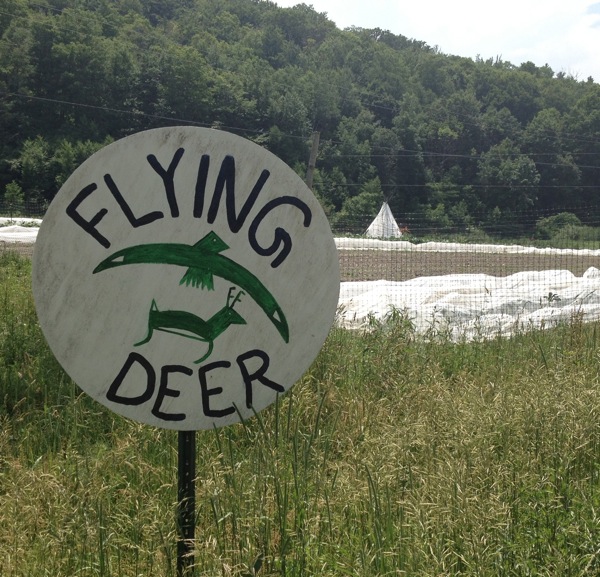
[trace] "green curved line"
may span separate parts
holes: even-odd
[[[199,275],[215,275],[233,283],[242,289],[255,300],[275,326],[285,342],[289,342],[289,329],[285,315],[273,296],[258,278],[245,268],[232,260],[201,245],[210,235],[212,240],[219,237],[214,233],[210,233],[195,245],[188,245],[177,243],[153,243],[142,245],[137,245],[117,251],[105,259],[94,269],[93,274],[115,267],[132,264],[163,264],[179,266],[194,270]]]
[[[208,349],[206,353],[200,358],[194,361],[194,364],[198,364],[202,362],[208,358],[211,354],[213,350],[214,345],[214,341],[208,341]]]

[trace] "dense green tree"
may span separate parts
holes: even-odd
[[[586,89],[585,95],[580,98],[569,115],[566,123],[564,137],[572,151],[573,157],[581,173],[581,184],[583,188],[582,195],[588,202],[592,202],[598,197],[600,178],[600,84],[590,84]]]
[[[15,155],[31,120],[25,105],[25,97],[33,92],[29,89],[30,79],[35,69],[30,57],[31,35],[29,29],[16,25],[14,21],[6,27],[0,39],[0,125],[3,136],[0,140],[0,182],[9,180],[9,174],[3,173],[7,168],[6,160]]]
[[[533,160],[521,152],[520,148],[511,140],[507,139],[491,148],[481,156],[478,169],[478,179],[483,188],[482,196],[488,208],[498,208],[506,214],[513,214],[532,209],[537,201],[537,188],[540,180],[540,176]]]
[[[371,141],[375,127],[375,116],[364,109],[356,118],[342,118],[339,124],[336,138],[338,142],[333,156],[328,158],[329,163],[334,162],[346,177],[348,184],[359,185],[375,177],[375,170],[371,162]]]
[[[505,106],[499,109],[493,108],[489,108],[483,112],[481,116],[482,138],[481,151],[487,150],[492,146],[506,139],[516,141],[520,140],[523,127],[519,122]]]
[[[25,200],[25,196],[23,191],[19,184],[13,181],[6,185],[3,197],[3,210],[7,210],[10,216],[21,214],[24,209]]]
[[[566,227],[572,227],[581,226],[581,221],[575,214],[567,212],[562,212],[555,215],[537,220],[535,228],[535,237],[543,239],[550,239]]]
[[[66,180],[79,165],[98,150],[110,143],[112,139],[108,138],[102,142],[83,141],[85,142],[64,140],[59,142],[54,146],[51,161],[50,161],[54,184],[57,189],[61,187]]]
[[[12,170],[18,175],[18,182],[23,189],[25,200],[29,202],[40,202],[44,200],[50,200],[57,190],[52,169],[52,153],[50,145],[41,135],[33,139],[25,141],[20,156],[11,163]]]
[[[313,130],[322,134],[313,187],[331,215],[371,209],[381,192],[396,213],[427,213],[429,222],[451,227],[467,227],[480,220],[498,225],[504,217],[532,208],[546,209],[595,203],[600,191],[600,86],[530,62],[515,65],[500,59],[476,60],[443,54],[437,47],[380,29],[351,28],[341,31],[324,15],[305,3],[286,9],[266,0],[61,0],[3,0],[0,19],[0,187],[14,182],[28,199],[50,200],[73,168],[105,141],[151,127],[185,123],[224,128],[244,135],[273,151],[301,174],[305,173]]]
[[[329,33],[335,30],[335,26],[326,16],[326,14],[317,12],[308,4],[299,4],[290,8],[286,8],[271,12],[269,16],[269,20],[281,29],[286,39],[293,44],[301,48],[303,48],[315,43],[318,44],[324,41]]]
[[[393,129],[397,135],[402,147],[398,152],[395,160],[397,177],[395,189],[389,203],[394,213],[413,212],[428,203],[426,181],[426,164],[422,141],[419,134],[424,115],[420,108],[419,102],[415,95],[406,94],[400,102],[400,112],[393,120]]]
[[[350,195],[348,184],[345,175],[338,167],[334,167],[331,171],[325,171],[317,170],[315,174],[314,185],[314,189],[318,196],[322,201],[323,206],[328,209],[330,214],[332,214],[340,210]]]
[[[544,206],[559,206],[571,203],[573,198],[579,193],[578,187],[581,176],[580,171],[571,154],[564,152],[563,133],[563,118],[556,109],[549,108],[539,112],[526,128],[523,134],[523,151],[535,160],[540,179],[538,190],[538,202]]]
[[[381,183],[378,176],[363,184],[360,189],[357,195],[347,198],[344,203],[340,212],[340,218],[350,219],[355,216],[364,216],[372,218],[376,215],[380,208],[384,197],[381,187]]]

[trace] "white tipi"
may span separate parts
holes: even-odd
[[[383,202],[381,209],[375,218],[366,230],[365,235],[372,238],[380,238],[401,237],[402,233],[399,228],[387,202]]]

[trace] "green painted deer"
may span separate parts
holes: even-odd
[[[245,320],[233,307],[240,300],[245,291],[240,291],[232,298],[233,287],[229,290],[226,305],[210,318],[205,320],[190,312],[178,310],[159,310],[155,300],[152,300],[148,320],[148,335],[141,341],[133,346],[140,346],[150,341],[154,331],[160,331],[208,343],[208,350],[202,357],[193,362],[196,364],[201,363],[209,357],[213,350],[214,340],[233,324],[242,325],[246,324]]]

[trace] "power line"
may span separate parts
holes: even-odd
[[[214,124],[206,123],[173,117],[154,114],[138,111],[127,110],[63,100],[51,98],[12,92],[6,92],[0,91],[0,95],[9,96],[33,100],[96,110],[109,113],[123,114],[133,116],[151,118],[157,120],[163,120],[204,127],[214,127]],[[262,130],[228,126],[219,124],[219,128],[225,128],[233,131],[255,133],[260,134]]]
[[[214,127],[214,124],[196,121],[188,119],[154,114],[140,111],[134,111],[71,101],[12,92],[0,92],[1,95],[27,99],[96,110],[108,113],[123,114],[133,116],[150,118],[156,120],[162,120],[203,127]],[[402,149],[395,154],[380,155],[376,154],[336,154],[320,157],[321,161],[328,158],[332,160],[347,158],[397,158],[422,156],[440,158],[459,158],[479,161],[485,158],[502,158],[519,156],[530,157],[527,153],[515,153],[497,154],[483,153],[476,155],[470,155],[445,153],[423,150]],[[541,162],[533,160],[537,166],[560,166],[595,169],[600,168],[600,166],[562,163]],[[264,129],[252,129],[218,124],[219,128],[240,132],[254,134],[264,134]],[[281,132],[284,137],[306,140],[309,136],[288,134]],[[329,143],[342,144],[344,142],[330,140]],[[539,153],[536,155],[551,155],[555,153]]]
[[[45,97],[12,92],[0,92],[0,95],[8,96],[77,107],[90,109],[108,113],[121,114],[137,117],[142,117],[202,127],[214,127],[214,124],[207,123],[176,117],[153,114],[145,112],[113,108],[105,106],[94,105]],[[477,155],[467,155],[432,152],[434,151],[404,149],[393,155],[355,154],[345,155],[341,153],[323,157],[335,160],[346,158],[392,158],[415,157],[421,156],[443,158],[460,158],[479,161],[484,158],[502,158],[516,156],[529,156],[525,154],[516,154],[508,153],[504,155],[484,153]],[[252,129],[218,124],[218,127],[232,131],[253,134],[264,134],[263,129]],[[561,166],[572,167],[572,164],[562,163],[547,163],[534,161],[536,165],[545,166]],[[287,134],[282,132],[284,137],[306,140],[309,136]],[[596,165],[586,165],[576,164],[576,168],[583,168],[596,169],[600,167]],[[341,145],[342,141],[329,141]],[[572,188],[580,188],[575,184]],[[570,188],[566,186],[562,188]]]
[[[115,113],[141,116],[157,120],[163,120],[201,126],[211,126],[210,124],[186,119],[144,112],[127,110],[81,103],[12,92],[3,94],[17,97],[87,108],[109,113]],[[392,155],[336,155],[336,158],[396,158],[421,155],[426,157],[451,158],[460,158],[472,160],[480,160],[483,155],[450,154],[424,150],[411,150],[405,149]],[[81,30],[65,26],[63,22],[57,22],[57,18],[52,18],[53,22],[46,22],[35,19],[35,23],[54,27],[60,30],[69,32],[86,33],[85,29]],[[487,158],[497,157],[501,158],[521,155],[529,158],[555,154],[548,152],[540,153],[508,153],[504,155],[488,155]],[[30,2],[29,6],[34,6],[55,12],[54,16],[61,16],[66,14],[65,10]],[[240,132],[260,134],[263,130],[221,125],[226,129]],[[365,103],[364,105],[397,112],[399,104],[394,107],[385,106],[372,103]],[[0,14],[29,21],[27,16],[0,10]],[[99,12],[89,11],[105,24],[115,29],[114,25],[105,18]],[[311,135],[297,135],[281,132],[286,138],[299,138],[305,140]],[[537,165],[564,166],[573,166],[566,163],[546,163],[535,161]],[[575,153],[571,151],[563,152],[559,154],[571,154],[579,156],[590,155],[595,153]],[[598,166],[587,165],[576,165],[580,168],[598,169]],[[77,15],[70,12],[68,14],[74,21],[81,22]],[[599,141],[579,138],[579,142],[590,142],[595,144]],[[4,39],[2,40],[16,47],[23,47]],[[390,147],[376,147],[382,150],[395,150]],[[465,116],[454,111],[453,116],[458,117]],[[331,140],[330,142],[340,144],[340,141]],[[479,125],[462,121],[464,122],[463,124]],[[341,96],[341,100],[350,100]]]
[[[484,153],[477,155],[470,155],[442,153],[423,151],[412,151],[406,150],[393,155],[374,155],[370,154],[360,155],[359,154],[353,155],[333,155],[329,158],[339,159],[340,158],[394,158],[413,157],[421,155],[429,157],[448,158],[460,158],[478,161],[488,158],[498,159],[509,158],[514,156],[523,157],[529,157],[527,153],[514,154],[510,153],[502,154],[494,154]],[[600,168],[598,165],[590,165],[574,164],[554,162],[540,162],[532,159],[535,164],[541,166],[559,166],[596,169]],[[410,154],[403,154],[407,152]]]
[[[34,2],[29,2],[29,6],[36,6],[45,10],[55,12],[54,16],[61,16],[66,15],[76,21],[81,22],[72,11],[76,10],[78,7],[68,7],[64,9],[55,8]],[[89,34],[85,30],[77,29],[66,26],[56,21],[49,23],[36,21],[34,22],[44,24],[69,32],[75,32],[79,34]],[[364,106],[393,112],[397,112],[402,103],[396,102],[394,107],[377,104],[373,102],[363,102]],[[118,27],[104,17],[100,12],[88,9],[86,12],[91,13],[104,24],[110,27],[114,30],[118,30]],[[578,142],[588,142],[594,144],[600,142],[595,139],[585,139],[567,134],[563,134],[560,136]],[[6,15],[29,21],[29,17],[25,15],[21,15],[5,11],[0,9],[0,14]],[[481,128],[479,124],[462,120],[462,125],[469,125]],[[466,116],[454,111],[451,115],[458,118]],[[361,98],[372,95],[363,92],[358,94]],[[340,96],[340,100],[345,101],[352,102],[351,99]],[[12,43],[12,45],[18,46]]]
[[[477,189],[517,189],[521,190],[558,189],[562,190],[577,189],[588,189],[595,190],[599,187],[595,185],[534,185],[488,184],[463,184],[451,183],[429,182],[430,183],[410,184],[399,183],[379,184],[379,188],[430,188],[438,190],[445,189],[450,189],[455,190],[468,188]],[[341,188],[349,188],[364,187],[366,183],[334,183],[330,186]]]

